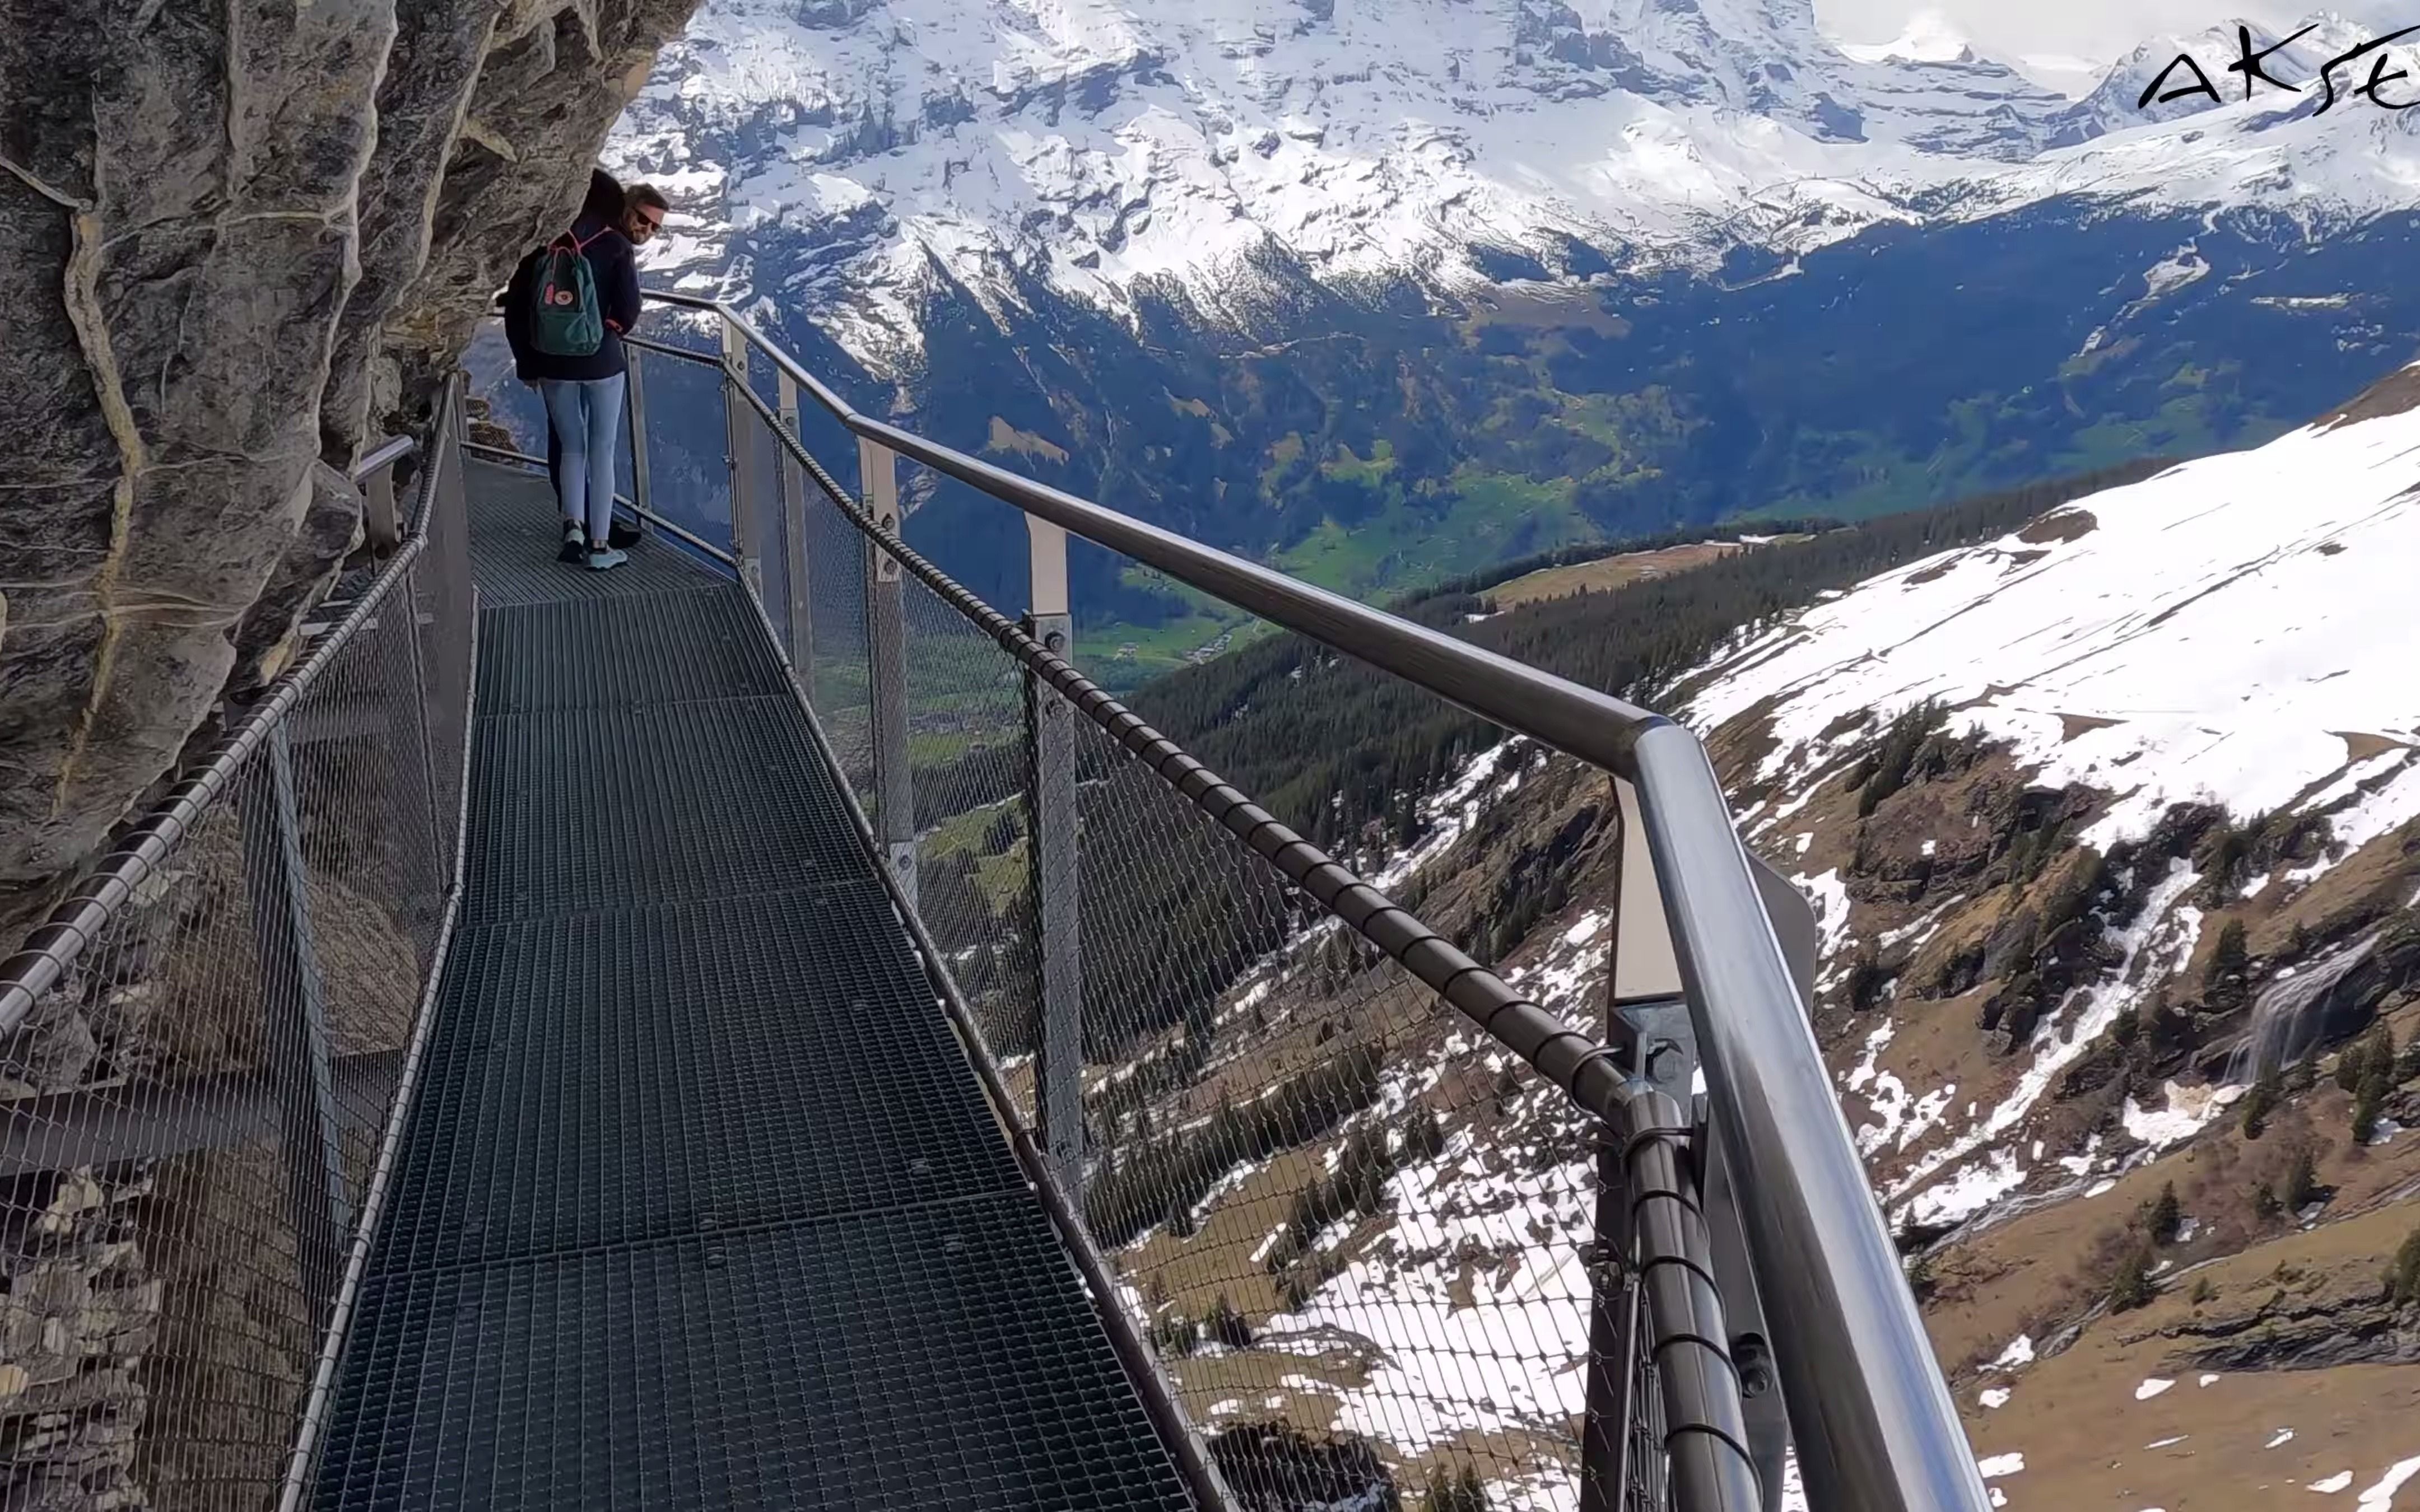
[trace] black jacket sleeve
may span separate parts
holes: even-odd
[[[502,316],[506,337],[514,358],[517,378],[527,379],[534,378],[530,363],[532,353],[529,339],[528,321],[539,256],[533,253],[518,265],[505,290]]]
[[[599,292],[602,314],[617,332],[627,334],[634,331],[641,313],[641,298],[634,249],[619,230],[607,232],[606,239],[613,245]]]

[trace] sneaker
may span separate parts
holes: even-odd
[[[563,524],[563,535],[558,556],[560,562],[577,563],[588,555],[588,546],[583,526],[566,519]]]
[[[644,532],[636,527],[617,520],[610,526],[607,545],[612,548],[620,549],[634,546],[644,539]]]
[[[609,547],[590,549],[586,557],[587,565],[592,570],[601,571],[619,566],[628,561],[628,553]]]

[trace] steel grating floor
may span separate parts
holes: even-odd
[[[341,1368],[318,1472],[316,1504],[327,1509],[1178,1508],[1191,1505],[1038,1202],[1025,1186],[740,591],[650,541],[618,572],[595,575],[551,561],[551,506],[541,479],[472,464],[474,558],[484,603],[466,891],[421,1075]]]

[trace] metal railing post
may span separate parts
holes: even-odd
[[[905,896],[912,902],[916,896],[915,826],[906,699],[904,609],[904,579],[899,560],[871,538],[867,542],[865,584],[876,806],[875,820],[885,860]],[[894,453],[877,443],[861,439],[859,447],[865,509],[879,533],[898,540],[901,527]]]
[[[814,653],[810,586],[811,562],[807,538],[806,479],[803,467],[783,448],[777,459],[783,535],[786,609],[784,627],[794,674],[810,703],[814,702]],[[796,379],[785,370],[779,375],[778,393],[781,418],[792,436],[801,438],[799,394]]]
[[[391,551],[400,545],[401,534],[396,509],[392,467],[381,467],[363,479],[365,533],[368,544],[380,553]]]
[[[1618,780],[1614,784],[1619,834],[1613,868],[1615,904],[1610,912],[1606,1036],[1626,1072],[1691,1111],[1690,1157],[1707,1232],[1712,1274],[1730,1335],[1725,1342],[1741,1381],[1740,1396],[1749,1458],[1758,1473],[1763,1512],[1777,1512],[1789,1442],[1788,1423],[1731,1180],[1708,1118],[1706,1097],[1692,1090],[1699,1066],[1696,1034],[1673,952],[1634,786]],[[1601,1155],[1597,1239],[1602,1253],[1628,1254],[1628,1196],[1618,1188],[1622,1174]],[[1631,1398],[1637,1381],[1617,1382],[1602,1369],[1591,1373],[1590,1446],[1602,1456],[1610,1443],[1613,1418],[1598,1428],[1599,1396],[1635,1427],[1643,1405]],[[1616,1315],[1607,1276],[1600,1271],[1591,1341],[1606,1335]],[[1615,1482],[1626,1490],[1640,1477],[1641,1467],[1620,1458]],[[1583,1485],[1585,1512],[1605,1512],[1624,1503],[1590,1501]],[[1625,938],[1632,948],[1629,961],[1621,956]],[[1776,882],[1794,898],[1796,892],[1776,876]],[[1636,1432],[1620,1441],[1625,1445],[1638,1442]]]
[[[1081,1206],[1083,1141],[1080,927],[1074,729],[1068,702],[1043,679],[1027,672],[1027,728],[1032,772],[1031,862],[1037,898],[1040,966],[1040,1022],[1036,1103],[1045,1151],[1072,1200]],[[1025,630],[1053,654],[1073,661],[1066,532],[1028,516],[1031,593]]]
[[[244,859],[263,997],[267,1070],[277,1089],[297,1258],[315,1312],[332,1304],[342,1278],[345,1246],[352,1223],[344,1166],[322,981],[314,943],[287,723],[282,719],[270,729],[261,750],[264,780],[240,790]]]
[[[1792,1426],[1799,1467],[1811,1504],[1907,1512],[1981,1512],[1989,1496],[1807,1018],[1792,955],[1772,922],[1755,870],[1737,841],[1729,806],[1704,748],[1687,730],[1665,724],[1641,732],[1635,744],[1644,823],[1694,1019],[1723,1152],[1735,1186],[1756,1196],[1738,1214],[1779,1333],[1774,1351],[1784,1399],[1800,1417]]]
[[[635,528],[644,534],[648,531],[648,517],[652,510],[651,477],[647,443],[647,416],[644,393],[643,350],[626,343],[626,421],[631,455],[630,499],[636,509]]]
[[[1642,1383],[1637,1357],[1638,1297],[1632,1270],[1632,1242],[1625,1161],[1614,1132],[1600,1123],[1590,1129],[1596,1153],[1597,1194],[1593,1217],[1593,1252],[1589,1257],[1591,1296],[1589,1365],[1581,1450],[1580,1512],[1628,1512],[1633,1501],[1632,1487],[1641,1469],[1632,1462],[1633,1425],[1643,1404],[1637,1400]],[[1626,853],[1635,832],[1621,805],[1616,804],[1612,872],[1615,903],[1606,922],[1606,1025],[1607,1042],[1614,1042],[1621,1026],[1620,980],[1624,887]],[[1635,1062],[1624,1069],[1637,1074]]]
[[[757,454],[751,427],[755,418],[742,393],[748,385],[750,344],[736,324],[726,317],[721,323],[727,458],[730,478],[731,551],[742,580],[750,594],[762,601],[762,582],[756,512],[758,496]]]

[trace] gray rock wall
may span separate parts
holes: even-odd
[[[157,789],[225,692],[279,670],[298,623],[358,538],[359,501],[341,474],[365,442],[425,415],[434,379],[457,359],[486,301],[524,249],[569,217],[604,134],[694,0],[101,0],[72,26],[43,0],[0,0],[0,308],[8,311],[0,409],[13,451],[0,492],[0,955],[12,947],[132,807]]]

